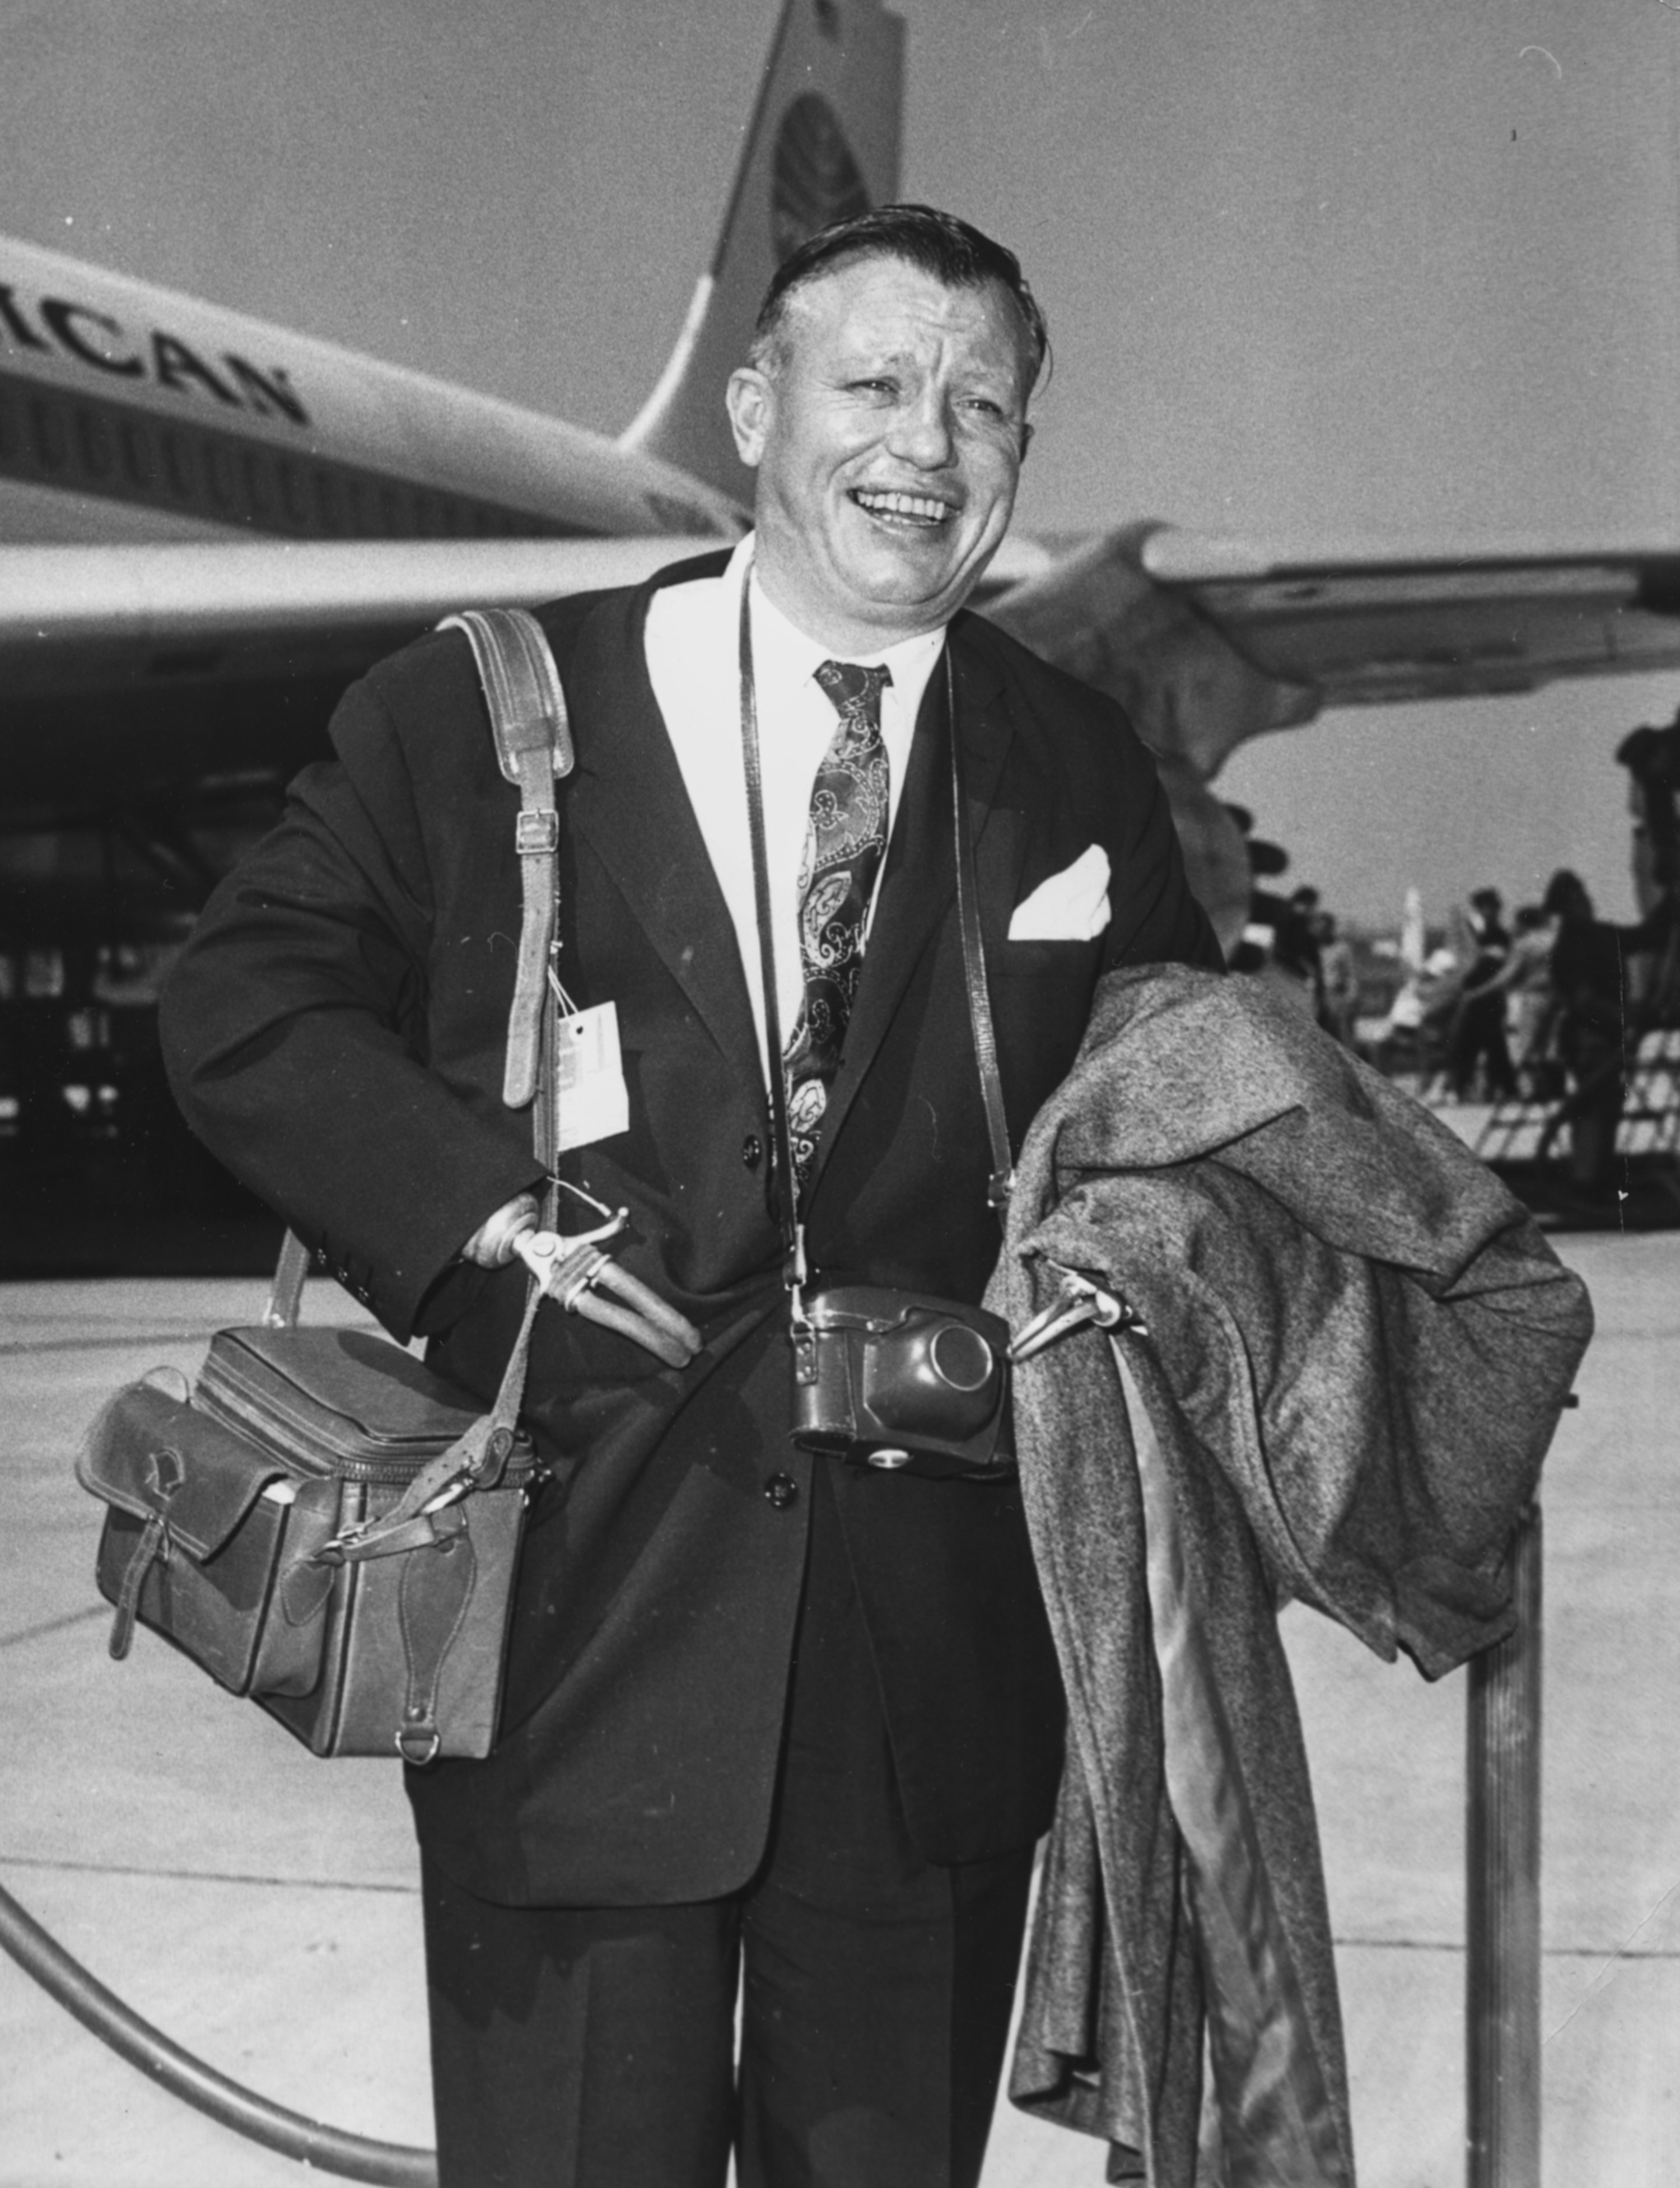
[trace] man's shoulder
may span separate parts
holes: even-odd
[[[1111,730],[1117,726],[1130,727],[1128,716],[1118,702],[1040,657],[982,613],[969,609],[957,616],[951,632],[960,663],[966,654],[990,669],[1006,687],[1027,702],[1033,711],[1049,719],[1063,719]]]
[[[563,677],[586,632],[621,626],[626,634],[638,616],[641,601],[660,588],[720,574],[728,561],[728,549],[686,558],[662,568],[638,584],[596,589],[567,595],[536,606],[533,611],[547,639]],[[432,629],[370,666],[362,681],[386,706],[406,712],[415,704],[427,713],[478,688],[465,641],[459,631]]]
[[[1058,753],[1068,765],[1095,765],[1107,775],[1117,770],[1129,781],[1146,771],[1153,776],[1154,764],[1124,707],[1116,700],[1048,662],[983,616],[967,611],[957,618],[951,630],[960,684],[967,664],[978,672],[982,687],[989,682],[1002,695],[1016,729]]]

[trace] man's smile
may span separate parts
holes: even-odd
[[[899,490],[882,489],[865,487],[849,489],[849,498],[869,516],[894,525],[905,524],[914,528],[937,528],[956,513],[952,505],[934,497]]]

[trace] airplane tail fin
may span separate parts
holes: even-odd
[[[698,282],[680,335],[659,381],[620,445],[660,459],[746,502],[751,499],[751,474],[737,458],[723,403],[729,373],[744,360],[759,302],[775,268],[802,240],[831,221],[895,199],[898,186],[904,41],[903,21],[874,0],[787,0],[768,59],[713,264]]]

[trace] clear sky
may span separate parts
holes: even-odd
[[[1680,10],[1654,0],[902,0],[910,45],[904,189],[974,217],[1017,246],[1049,312],[1057,353],[1018,521],[1037,529],[1079,529],[1142,515],[1301,543],[1401,536],[1449,547],[1514,533],[1561,545],[1680,539],[1680,257],[1675,57]],[[619,10],[545,0],[46,0],[8,8],[0,93],[0,224],[15,234],[615,432],[630,419],[668,350],[718,225],[776,0],[651,0]],[[1246,748],[1221,780],[1345,912],[1383,917],[1415,880],[1435,906],[1486,880],[1520,899],[1560,862],[1578,865],[1610,911],[1627,911],[1623,776],[1610,756],[1626,727],[1673,713],[1679,680],[1577,685],[1528,701],[1368,712]]]

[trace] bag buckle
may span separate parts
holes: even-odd
[[[421,1768],[434,1761],[441,1750],[441,1733],[435,1721],[424,1708],[412,1708],[405,1712],[405,1721],[394,1734],[394,1745],[403,1762]]]
[[[795,1221],[783,1263],[783,1283],[790,1299],[792,1337],[798,1357],[803,1346],[809,1365],[811,1326],[803,1294],[810,1280],[803,1223]],[[814,1380],[814,1370],[798,1375],[800,1381]]]

